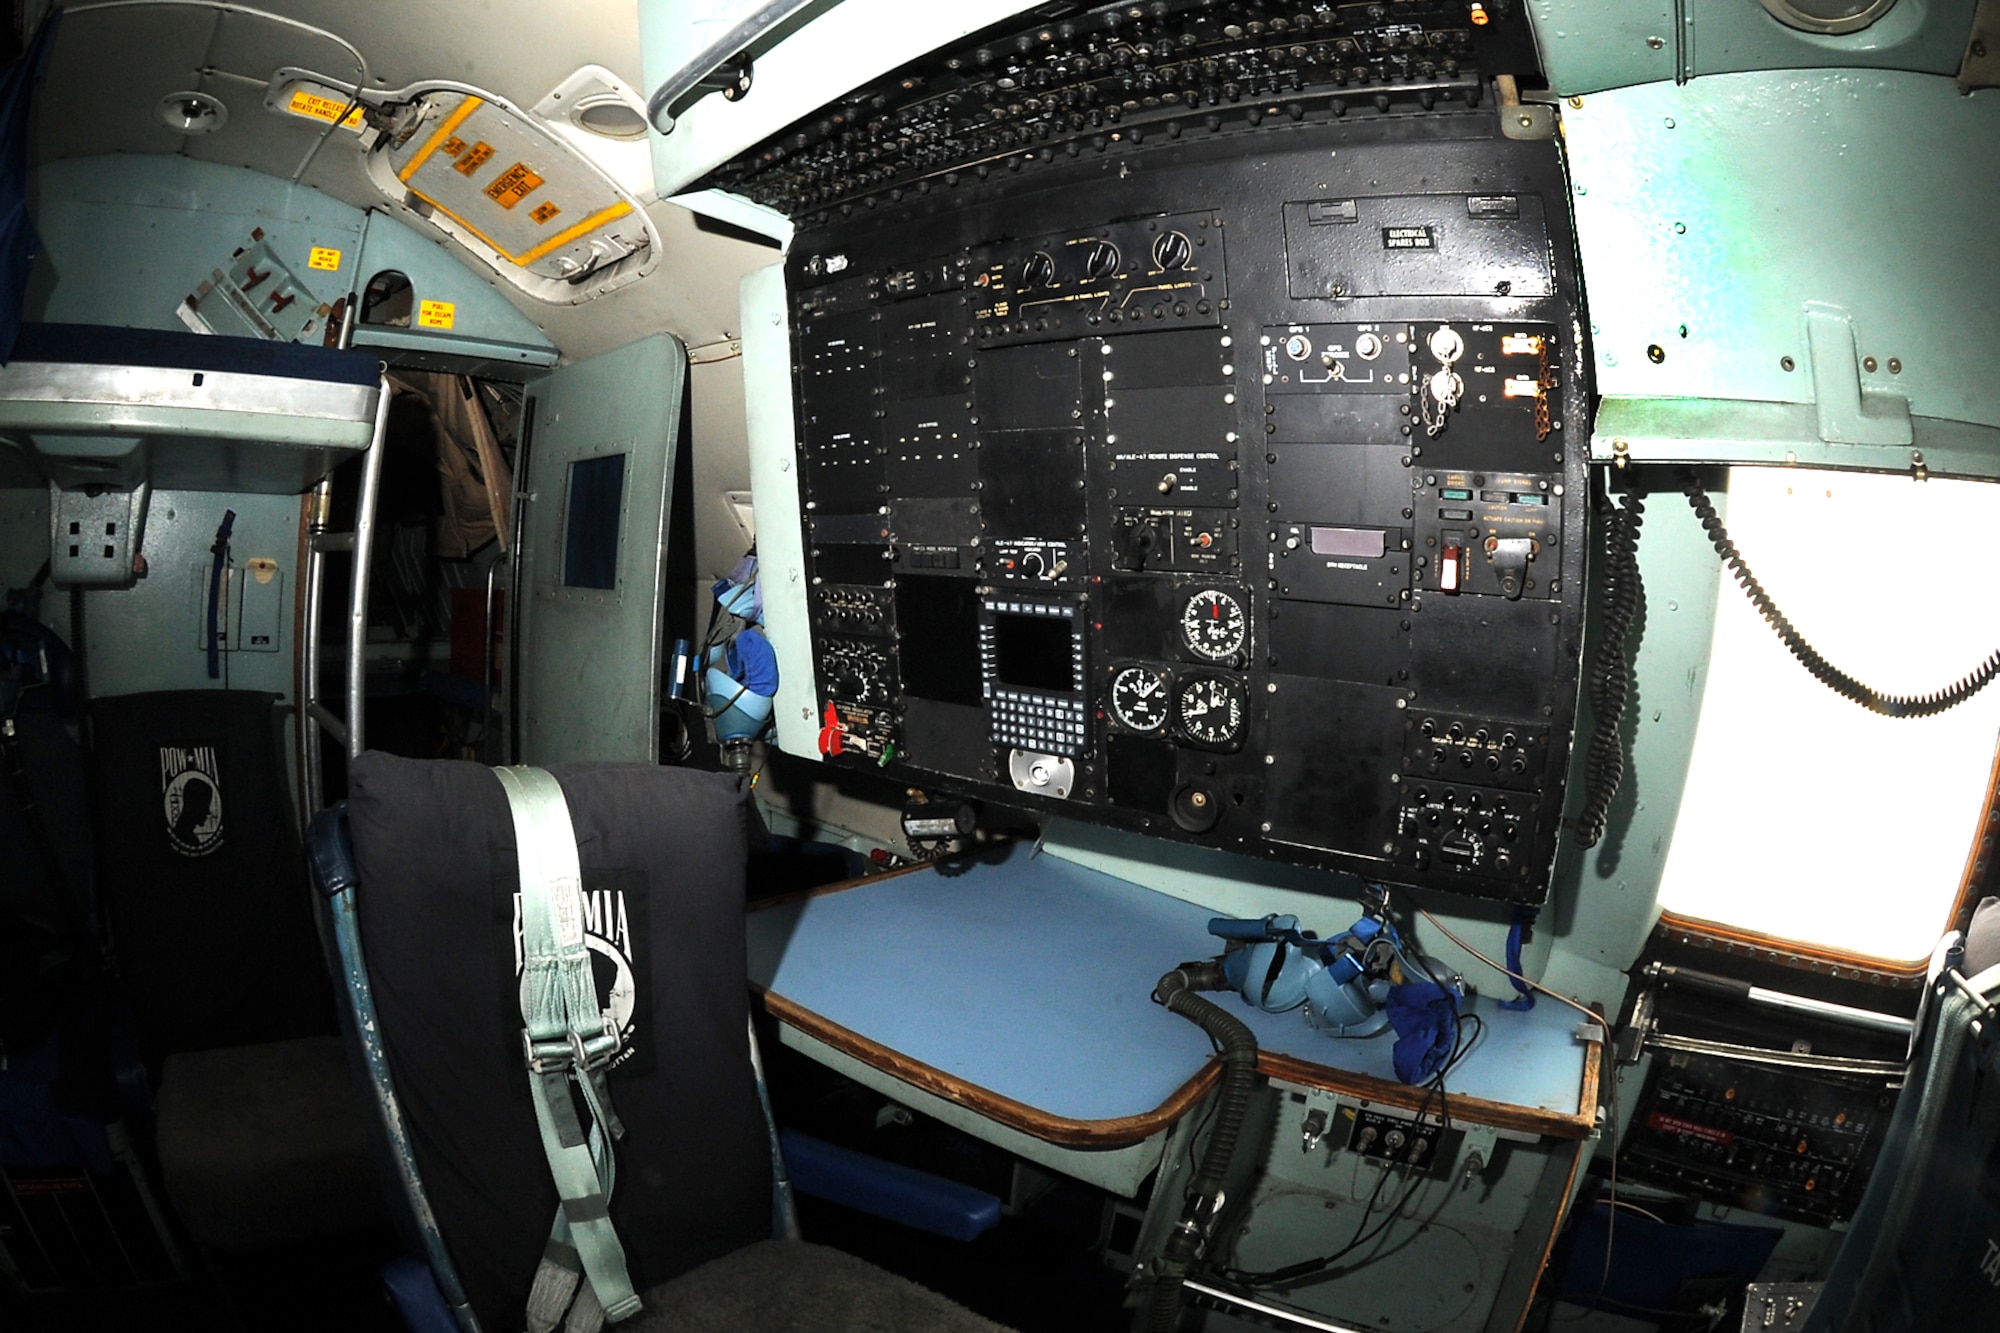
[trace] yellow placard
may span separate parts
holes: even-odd
[[[455,303],[423,299],[420,303],[417,322],[419,327],[444,330],[448,330],[453,327],[455,319]]]
[[[489,144],[482,141],[476,143],[457,161],[453,165],[455,170],[469,177],[474,174],[495,155],[495,149]]]
[[[531,210],[529,215],[532,220],[538,224],[545,224],[563,211],[551,202],[545,201]]]
[[[510,210],[524,198],[544,183],[544,178],[534,172],[523,163],[517,162],[506,170],[484,189],[484,194],[505,209]]]
[[[294,114],[333,124],[339,119],[343,110],[349,106],[345,100],[321,95],[302,88],[294,90],[286,105],[287,110]],[[358,105],[350,108],[342,126],[357,134],[365,127],[361,109]]]
[[[323,247],[312,247],[309,253],[308,267],[315,270],[336,271],[340,268],[342,253],[339,249]]]

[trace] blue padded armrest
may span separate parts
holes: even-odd
[[[970,1242],[997,1224],[1001,1215],[1001,1201],[990,1193],[922,1171],[842,1148],[788,1128],[780,1131],[781,1147],[796,1191],[958,1241]]]
[[[438,1287],[431,1271],[421,1261],[405,1256],[392,1261],[382,1270],[383,1288],[409,1333],[460,1333],[459,1325]]]
[[[310,822],[306,842],[309,866],[315,887],[325,897],[332,898],[353,887],[359,882],[347,829],[345,801],[314,814]]]
[[[148,367],[219,373],[251,374],[367,386],[379,384],[380,371],[378,359],[369,353],[249,338],[102,325],[33,323],[23,324],[11,358],[14,362],[66,363]]]

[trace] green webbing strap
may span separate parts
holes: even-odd
[[[614,1182],[611,1140],[621,1133],[604,1083],[603,1070],[620,1045],[615,1021],[598,1000],[586,943],[580,871],[574,832],[560,786],[543,770],[522,767],[493,769],[506,794],[515,826],[521,895],[523,1043],[539,1129],[561,1203],[528,1303],[529,1333],[549,1333],[567,1310],[570,1333],[594,1333],[601,1321],[623,1319],[640,1308],[608,1210]],[[588,1132],[578,1118],[568,1087],[574,1079],[592,1119]]]

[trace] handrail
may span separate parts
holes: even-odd
[[[672,103],[693,89],[763,35],[815,0],[773,0],[746,17],[705,48],[659,86],[649,99],[646,113],[649,124],[662,135],[671,133],[676,122],[666,111]]]

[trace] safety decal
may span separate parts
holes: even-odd
[[[315,270],[337,271],[341,265],[342,253],[339,249],[324,247],[312,247],[309,252],[308,267]]]
[[[333,124],[338,120],[346,128],[358,134],[365,126],[362,109],[358,105],[350,107],[345,100],[323,96],[301,88],[294,91],[285,107],[291,113]],[[341,119],[343,109],[348,113]]]
[[[170,846],[179,854],[190,857],[205,857],[224,845],[223,805],[216,748],[209,746],[195,747],[160,747],[162,812]]]
[[[503,208],[510,210],[524,198],[544,183],[544,178],[535,173],[524,164],[517,162],[505,171],[483,190],[485,195]]]
[[[474,174],[494,156],[496,150],[488,143],[482,141],[476,143],[453,164],[455,170],[469,177]]]
[[[455,321],[455,303],[432,300],[424,300],[420,302],[417,322],[419,327],[443,330],[451,330]]]
[[[529,216],[536,224],[545,224],[561,213],[561,209],[551,202],[545,201],[530,211]]]

